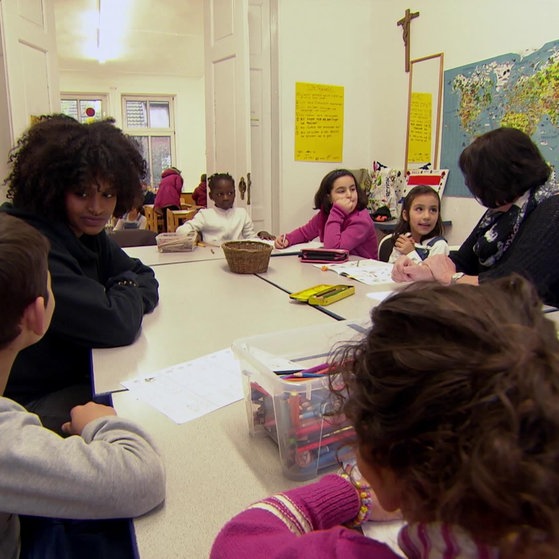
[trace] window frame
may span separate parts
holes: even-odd
[[[121,99],[122,123],[122,128],[125,133],[130,136],[148,137],[148,148],[149,152],[147,157],[150,176],[146,177],[150,186],[157,187],[162,177],[153,177],[153,170],[150,137],[170,137],[170,149],[171,165],[176,165],[176,134],[175,111],[175,95],[149,94],[150,95],[135,94],[122,94]],[[167,102],[169,109],[169,128],[133,127],[128,127],[126,105],[128,101],[146,102],[148,107],[147,115],[149,124],[149,105],[151,102],[156,103]]]
[[[61,100],[78,101],[78,120],[83,123],[87,120],[81,120],[79,103],[82,101],[101,101],[101,114],[97,119],[105,119],[110,114],[109,107],[109,98],[107,94],[101,93],[83,93],[61,92],[59,96]]]

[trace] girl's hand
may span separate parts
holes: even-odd
[[[289,242],[286,237],[286,235],[281,235],[277,237],[276,236],[274,243],[275,248],[279,249],[283,249],[288,247],[289,246]]]
[[[399,235],[394,244],[395,248],[402,254],[407,255],[415,250],[415,244],[413,238],[408,234],[404,235]]]
[[[348,198],[341,198],[343,199],[336,200],[335,205],[339,207],[341,209],[346,213],[348,214],[352,213],[355,209],[357,204],[357,200],[352,200]]]

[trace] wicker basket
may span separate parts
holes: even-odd
[[[272,250],[272,246],[262,242],[252,241],[228,241],[221,245],[228,263],[230,270],[235,273],[247,274],[262,273],[267,271],[270,257]]]

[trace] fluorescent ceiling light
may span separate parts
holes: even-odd
[[[98,14],[97,37],[97,58],[100,63],[104,63],[108,60],[119,58],[124,52],[124,40],[130,27],[131,9],[132,0],[98,0],[98,5],[99,9]]]

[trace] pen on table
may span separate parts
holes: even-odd
[[[303,369],[292,369],[276,370],[273,372],[277,375],[292,375],[298,373],[311,374],[309,373],[323,374],[329,370],[329,363],[322,363],[315,366],[309,368]]]
[[[322,363],[315,366],[305,369],[300,372],[305,373],[315,373],[319,372],[326,371],[330,368],[328,363]]]
[[[303,379],[312,378],[320,378],[325,376],[319,373],[306,373],[299,371],[300,372],[295,372],[289,375],[285,375],[281,377],[284,380],[296,379],[300,379],[305,378]]]

